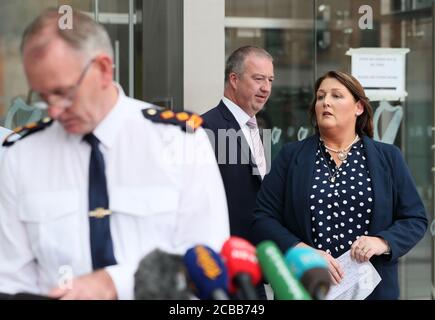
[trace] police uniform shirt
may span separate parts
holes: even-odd
[[[1,160],[4,149],[1,146],[1,142],[3,142],[3,141],[12,131],[0,126],[0,162]]]
[[[184,254],[186,250],[197,244],[205,244],[218,251],[229,236],[229,224],[225,192],[213,151],[204,130],[200,128],[194,133],[184,133],[179,126],[152,122],[142,115],[142,110],[151,105],[126,97],[119,86],[119,97],[115,106],[94,131],[105,159],[107,184],[111,214],[110,221],[115,257],[118,264],[104,268],[112,276],[119,299],[133,299],[134,274],[141,258],[156,247],[168,252]],[[20,140],[6,150],[0,171],[0,292],[14,293],[23,291],[44,294],[63,283],[70,276],[76,277],[92,272],[89,234],[88,207],[88,177],[90,154],[90,146],[78,135],[69,134],[55,121],[50,127]]]
[[[1,126],[0,127],[0,141],[3,141],[6,136],[12,132],[12,131]]]

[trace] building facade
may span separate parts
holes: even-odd
[[[272,154],[276,153],[284,143],[300,139],[312,133],[307,112],[315,79],[328,70],[355,72],[357,65],[352,64],[351,50],[374,48],[376,53],[388,55],[388,49],[404,49],[404,68],[398,75],[402,78],[406,94],[399,97],[386,94],[371,100],[375,110],[377,139],[396,144],[403,151],[427,210],[431,228],[417,247],[401,259],[400,272],[401,298],[406,299],[430,299],[435,297],[435,266],[434,233],[435,163],[434,70],[435,66],[434,33],[435,0],[159,0],[1,0],[0,5],[0,125],[11,128],[43,117],[43,111],[31,109],[24,103],[28,89],[21,63],[19,46],[23,29],[36,15],[47,7],[67,5],[88,13],[107,27],[115,49],[115,77],[128,95],[178,111],[184,109],[203,113],[216,105],[223,94],[225,58],[235,49],[243,45],[252,44],[263,47],[273,55],[275,62],[275,79],[272,95],[260,116],[263,126],[272,129]]]

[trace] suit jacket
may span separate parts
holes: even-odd
[[[213,145],[226,192],[229,214],[231,235],[238,236],[249,240],[249,232],[256,200],[256,195],[261,185],[261,176],[252,174],[256,166],[249,148],[249,146],[237,121],[225,104],[221,101],[218,106],[203,114],[204,126]],[[224,129],[219,135],[218,129]]]
[[[368,231],[370,236],[378,236],[388,241],[391,249],[391,254],[372,257],[371,262],[379,273],[382,279],[368,299],[398,299],[399,295],[398,270],[398,259],[410,250],[423,236],[427,228],[427,220],[424,206],[417,191],[412,177],[399,149],[393,145],[377,142],[367,137],[362,137],[367,157],[367,161],[372,183],[374,198],[374,206]],[[280,248],[284,252],[301,241],[314,247],[311,229],[311,217],[309,209],[309,193],[311,188],[318,140],[317,134],[302,141],[286,144],[273,162],[271,171],[264,181],[258,195],[251,232],[255,243],[268,239],[273,240]]]

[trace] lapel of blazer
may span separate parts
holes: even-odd
[[[309,195],[312,185],[312,180],[315,162],[316,150],[317,150],[318,134],[306,139],[301,147],[297,150],[298,154],[296,157],[295,165],[293,173],[294,177],[292,180],[292,187],[291,189],[293,193],[290,197],[293,201],[293,205],[295,216],[299,224],[300,230],[303,230],[304,236],[302,240],[312,246],[314,245],[311,232],[311,216],[309,206]]]
[[[386,161],[375,145],[372,139],[368,138],[367,136],[363,136],[363,141],[366,152],[367,162],[372,184],[373,199],[374,206],[369,227],[369,236],[377,233],[376,228],[378,224],[377,221],[385,214],[389,214],[385,211],[386,206],[385,199],[386,196],[392,194],[388,190],[390,184],[390,180],[388,175],[389,171],[385,166]]]
[[[222,100],[218,107],[224,119],[225,119],[227,123],[226,130],[235,129],[236,133],[240,132],[240,139],[237,138],[237,142],[238,148],[237,152],[240,156],[242,163],[249,163],[252,168],[256,168],[256,164],[253,161],[253,156],[248,143],[241,129],[239,124],[231,112],[226,106]],[[262,180],[260,175],[255,176],[261,181]]]

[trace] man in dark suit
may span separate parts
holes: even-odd
[[[251,129],[249,122],[263,108],[270,95],[274,77],[273,66],[273,58],[263,49],[252,46],[246,46],[238,49],[231,54],[226,63],[224,96],[218,106],[205,113],[203,117],[206,128],[213,132],[211,139],[225,187],[229,210],[231,235],[247,238],[255,204],[256,194],[260,187],[262,179],[266,173],[264,158],[257,160],[255,156],[255,129]],[[254,131],[252,136],[250,131]]]
[[[262,48],[251,46],[246,46],[238,49],[231,54],[227,61],[225,71],[225,83],[224,96],[217,107],[212,109],[203,115],[204,122],[214,149],[224,183],[228,204],[231,235],[241,237],[249,240],[248,236],[254,210],[257,192],[261,185],[262,180],[268,170],[268,163],[266,158],[270,157],[270,152],[265,152],[260,136],[260,131],[256,122],[256,114],[262,110],[270,95],[274,78],[273,59],[271,55]]]

